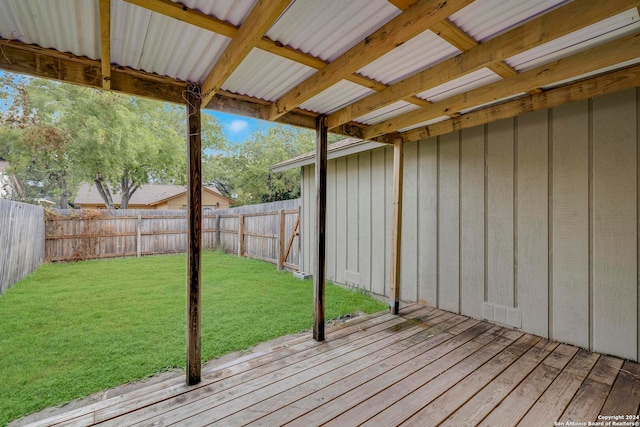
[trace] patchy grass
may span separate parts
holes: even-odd
[[[186,292],[185,288],[186,262],[184,255],[177,255],[45,265],[0,297],[0,426],[29,413],[173,368],[184,368],[185,362]],[[273,265],[214,252],[203,254],[202,283],[202,357],[204,361],[280,336],[308,329],[312,326],[312,281],[301,282],[288,273],[277,272]],[[326,318],[331,319],[354,311],[375,312],[386,308],[383,304],[361,293],[328,284],[326,291]]]

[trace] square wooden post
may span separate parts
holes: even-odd
[[[188,124],[187,153],[188,159],[188,217],[187,268],[187,348],[186,381],[188,385],[199,383],[201,379],[201,273],[202,207],[201,160],[201,109],[200,87],[191,85],[187,89],[186,93]]]
[[[277,262],[277,270],[283,270],[283,265],[285,261],[285,242],[286,222],[285,211],[281,208],[278,213],[278,229],[277,252],[278,259]]]
[[[237,256],[239,257],[243,257],[244,255],[244,215],[240,214],[238,217],[238,245]]]
[[[403,166],[404,162],[403,155],[403,141],[399,139],[394,142],[393,179],[393,190],[391,228],[390,269],[390,284],[389,299],[390,311],[396,316],[399,312],[400,290],[401,250],[402,222],[402,205],[403,183]]]
[[[318,341],[323,341],[325,337],[325,258],[326,196],[327,166],[327,116],[318,116],[316,119],[316,146],[315,169],[316,195],[316,235],[314,273],[313,277],[314,285],[313,338]]]
[[[216,217],[216,223],[215,227],[216,231],[215,236],[215,248],[216,250],[220,249],[221,241],[221,233],[220,229],[221,225],[221,218],[219,214]]]

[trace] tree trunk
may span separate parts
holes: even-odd
[[[60,209],[69,209],[69,201],[68,201],[70,194],[67,189],[67,185],[65,177],[59,175],[57,179],[58,189],[61,190],[59,204]]]
[[[139,187],[139,184],[134,184],[130,181],[126,175],[121,178],[121,202],[120,209],[128,209],[128,205],[132,196]]]
[[[101,176],[97,175],[94,179],[98,192],[105,203],[106,209],[114,209],[112,197],[110,192],[108,186],[105,185],[103,180]]]

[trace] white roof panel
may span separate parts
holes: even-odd
[[[172,0],[173,2],[182,4],[192,9],[195,9],[208,15],[213,16],[221,20],[226,21],[238,27],[244,20],[256,2],[258,0],[217,0],[213,1],[209,0]]]
[[[13,39],[47,48],[53,48],[62,52],[70,52],[79,56],[84,56],[94,59],[100,59],[99,17],[97,1],[73,0],[44,1],[24,0],[2,0],[0,18],[0,37],[9,40]]]
[[[391,84],[446,59],[456,55],[461,51],[429,30],[428,30],[374,61],[358,71],[362,75],[387,84]],[[402,67],[397,66],[402,63]]]
[[[112,63],[193,82],[201,82],[206,76],[228,44],[230,39],[214,33],[118,0],[113,0],[112,5],[112,48]]]
[[[521,53],[505,60],[508,64],[520,71],[524,71],[535,67],[595,46],[638,31],[640,27],[640,20],[637,8],[632,9],[614,16],[557,39]]]
[[[492,71],[486,68],[482,68],[474,72],[470,73],[418,94],[417,96],[433,102],[437,102],[445,99],[491,83],[499,80],[502,78]]]
[[[223,85],[222,89],[232,92],[250,96],[270,101],[275,101],[293,87],[315,73],[315,69],[258,49],[254,48],[240,65]]]
[[[332,61],[362,39],[373,32],[401,12],[386,0],[296,0],[279,19],[266,34],[269,38],[327,61]]]
[[[461,114],[465,114],[479,109],[485,107],[502,103],[506,101],[521,97],[527,95],[526,93],[523,92],[505,97],[485,103],[465,109],[460,111]]]
[[[446,120],[447,120],[451,117],[448,116],[441,116],[436,118],[406,127],[398,130],[400,132],[402,132],[420,127],[427,126]]]
[[[391,118],[420,108],[419,106],[403,101],[399,101],[355,119],[355,121],[369,125],[376,124]]]
[[[560,5],[569,0],[477,0],[451,16],[450,20],[476,40],[482,42],[521,24]]]
[[[601,69],[586,73],[567,79],[550,84],[542,87],[545,90],[564,85],[565,84],[607,72],[626,67],[632,65],[640,63],[640,51],[637,58],[617,64],[613,66],[606,67]]]
[[[341,81],[301,104],[300,108],[318,113],[327,114],[331,113],[343,107],[348,104],[375,92],[373,90],[346,80]]]

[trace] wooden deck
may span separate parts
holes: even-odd
[[[348,426],[438,425],[553,426],[555,422],[596,422],[599,415],[638,415],[640,407],[640,365],[450,313],[417,304],[402,308],[400,317],[382,313],[354,319],[328,330],[326,343],[317,343],[306,336],[263,353],[254,353],[204,372],[202,384],[188,388],[180,377],[44,420],[34,425],[166,425],[275,426],[284,424],[303,427],[319,425]]]

